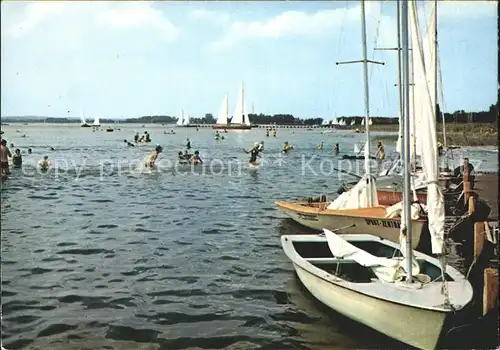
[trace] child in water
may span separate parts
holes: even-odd
[[[199,152],[197,151],[195,151],[194,154],[191,159],[192,164],[196,165],[197,164],[202,164],[203,162],[199,155]]]
[[[159,145],[157,145],[154,151],[150,153],[150,154],[146,159],[144,164],[146,168],[153,168],[155,167],[155,163],[159,154],[162,152],[163,148]]]
[[[48,170],[51,164],[50,163],[48,159],[48,156],[44,156],[38,163],[39,168],[43,171],[44,171]]]
[[[253,148],[247,151],[246,149],[245,152],[246,154],[250,153],[251,154],[250,158],[249,163],[253,164],[256,163],[257,159],[257,157],[260,157],[260,144],[257,142],[255,142]]]
[[[12,161],[13,167],[14,167],[18,168],[22,166],[22,158],[20,149],[16,149],[14,154],[12,157]]]

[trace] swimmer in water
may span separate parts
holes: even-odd
[[[285,142],[283,146],[283,152],[286,153],[287,153],[293,149],[293,147],[287,142],[289,141],[285,141]]]
[[[126,145],[130,147],[135,147],[135,145],[134,144],[130,142],[125,139],[124,138],[124,143],[128,144]]]
[[[333,150],[335,154],[338,154],[339,152],[339,143],[336,143]]]
[[[139,142],[139,138],[140,136],[138,132],[134,135],[134,142],[137,143]]]
[[[318,150],[323,150],[324,144],[324,142],[321,142],[317,147]]]
[[[39,168],[44,171],[48,170],[50,166],[50,163],[48,159],[48,156],[44,156],[38,163]]]
[[[192,164],[202,164],[203,162],[199,155],[199,152],[197,151],[195,151],[193,157],[192,155],[191,160]]]
[[[22,165],[22,158],[20,149],[16,149],[14,154],[12,157],[12,161],[13,167],[20,168]]]
[[[178,159],[179,163],[183,164],[187,164],[190,158],[191,157],[186,158],[186,156],[181,152],[183,151],[179,151],[178,154]]]
[[[32,153],[32,149],[30,147],[28,150],[28,154],[31,154]]]
[[[150,155],[146,158],[144,166],[147,167],[151,168],[155,167],[155,163],[159,154],[162,152],[163,148],[159,145],[158,144],[154,151],[150,153]]]
[[[259,151],[262,152],[264,151],[264,141],[261,141],[259,145]]]
[[[247,151],[247,150],[244,151],[248,154],[249,152],[251,156],[250,155],[249,163],[253,164],[257,161],[257,157],[260,157],[260,144],[257,142],[255,142],[253,148]]]
[[[7,146],[7,141],[4,139],[1,140],[0,151],[0,166],[1,176],[5,176],[10,174],[8,157],[12,157],[11,151],[10,150]]]
[[[187,138],[187,142],[186,146],[187,150],[191,149],[191,144],[189,138]]]

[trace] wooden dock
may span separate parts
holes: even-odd
[[[497,173],[475,173],[475,186],[473,190],[477,194],[479,198],[487,202],[491,209],[490,219],[498,221],[499,218],[498,213],[498,206],[499,194],[498,190],[499,174]]]

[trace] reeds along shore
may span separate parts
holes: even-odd
[[[448,123],[446,126],[446,137],[448,145],[465,146],[499,146],[498,137],[498,125],[494,123],[468,124]],[[388,132],[398,132],[398,125],[373,125],[369,127],[371,131]],[[397,141],[397,134],[392,134],[390,135],[379,135],[375,137],[378,139],[388,141]],[[442,124],[437,124],[438,140],[439,142],[443,143],[442,136]]]

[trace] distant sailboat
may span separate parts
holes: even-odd
[[[95,118],[93,124],[93,126],[98,127],[100,126],[100,120],[98,116],[96,117]]]
[[[190,124],[190,118],[184,116],[184,110],[181,110],[181,114],[178,119],[176,123],[176,126],[179,127],[194,127],[197,125],[194,125]]]
[[[80,117],[81,121],[81,127],[90,127],[90,126],[86,121],[85,119],[83,110],[82,109]]]
[[[216,123],[213,127],[213,129],[233,129],[246,130],[251,129],[251,122],[246,111],[245,106],[244,89],[244,85],[242,81],[241,86],[238,98],[234,113],[230,123],[228,122],[227,111],[227,96],[224,101],[226,106],[224,111],[226,114],[225,120],[223,115],[219,117]]]
[[[222,125],[227,126],[228,122],[228,97],[227,93],[226,93],[223,100],[222,105],[221,105],[217,121],[216,122],[217,125]]]
[[[179,126],[183,126],[184,124],[184,112],[185,111],[181,110],[181,114],[178,119],[176,125]]]

